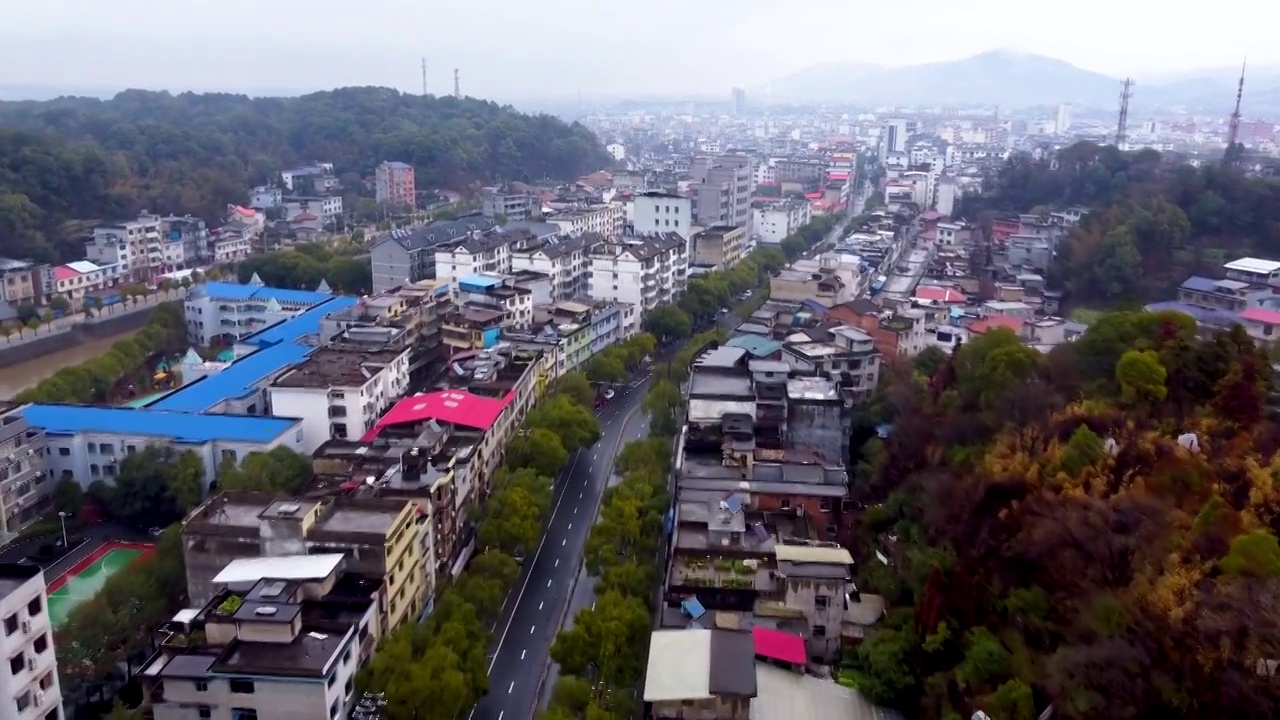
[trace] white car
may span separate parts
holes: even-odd
[[[603,394],[604,400],[611,400],[615,395],[615,391],[611,388],[604,390]]]

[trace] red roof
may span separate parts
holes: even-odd
[[[829,179],[838,180],[848,180],[850,173],[847,172],[829,171],[828,176]]]
[[[56,280],[68,280],[79,276],[81,274],[70,267],[63,265],[54,267],[54,275]]]
[[[969,330],[975,334],[981,334],[996,328],[1003,327],[1008,329],[1016,333],[1020,332],[1024,324],[1023,319],[1005,315],[993,315],[982,319],[970,325]]]
[[[509,393],[501,399],[485,397],[460,390],[446,390],[406,397],[400,401],[379,420],[362,438],[362,442],[372,441],[383,428],[392,425],[410,424],[432,420],[483,430],[491,428],[504,410],[512,401],[513,393]]]
[[[1239,313],[1242,320],[1258,322],[1269,325],[1275,325],[1280,324],[1280,311],[1269,310],[1262,308],[1251,308]]]
[[[821,198],[823,194],[820,192],[814,192],[805,194],[806,198],[811,200]]]
[[[963,303],[967,301],[965,294],[959,291],[954,289],[931,285],[918,286],[914,295],[916,299],[933,301],[945,303]]]
[[[752,629],[754,650],[755,655],[788,663],[803,665],[807,663],[807,653],[805,649],[805,643],[802,637],[785,632],[757,626]]]

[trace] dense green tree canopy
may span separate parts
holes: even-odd
[[[506,106],[471,98],[424,97],[376,87],[351,87],[293,98],[251,98],[241,95],[125,91],[111,99],[63,98],[47,102],[0,102],[0,142],[0,255],[67,261],[83,257],[82,237],[77,232],[93,221],[118,219],[145,210],[197,214],[211,221],[221,219],[227,203],[243,202],[247,187],[273,180],[282,169],[317,161],[333,162],[338,175],[354,185],[387,158],[414,164],[418,188],[463,188],[476,181],[572,179],[610,163],[601,143],[581,125],[565,123],[548,115],[523,115]]]

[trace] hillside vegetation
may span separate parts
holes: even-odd
[[[609,163],[602,144],[586,128],[545,115],[523,115],[509,108],[477,99],[410,95],[382,87],[342,88],[295,98],[251,98],[241,95],[126,91],[109,100],[66,97],[48,102],[0,102],[0,255],[62,261],[82,258],[81,221],[120,219],[144,209],[220,219],[227,203],[244,201],[247,187],[273,180],[282,169],[312,162],[333,162],[348,194],[383,160],[399,160],[415,165],[419,189],[446,187],[461,189],[470,183],[504,179],[571,179]]]
[[[1061,246],[1049,279],[1076,303],[1097,307],[1125,302],[1168,299],[1175,286],[1192,273],[1220,276],[1222,263],[1246,254],[1280,258],[1280,182],[1264,178],[1252,178],[1212,163],[1199,168],[1162,157],[1152,149],[1123,154],[1114,147],[1082,142],[1059,151],[1054,162],[1016,154],[994,177],[988,178],[983,194],[964,198],[961,212],[973,220],[995,212],[1026,212],[1076,205],[1095,209]]]
[[[881,702],[923,718],[961,718],[980,708],[997,720],[1033,720],[1051,703],[1055,718],[1254,718],[1271,716],[1280,700],[1280,686],[1265,672],[1280,655],[1280,428],[1265,418],[1270,385],[1270,362],[1241,330],[1200,339],[1190,318],[1178,313],[1105,314],[1082,338],[1042,356],[1004,329],[985,334],[948,355],[932,349],[891,379],[880,400],[854,428],[855,492],[861,506],[857,547],[859,588],[888,598],[889,614],[841,668],[841,678]],[[877,439],[875,427],[892,422],[888,439]]]

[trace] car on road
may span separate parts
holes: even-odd
[[[603,397],[606,401],[611,400],[615,397],[616,393],[614,389],[608,388],[603,391]]]

